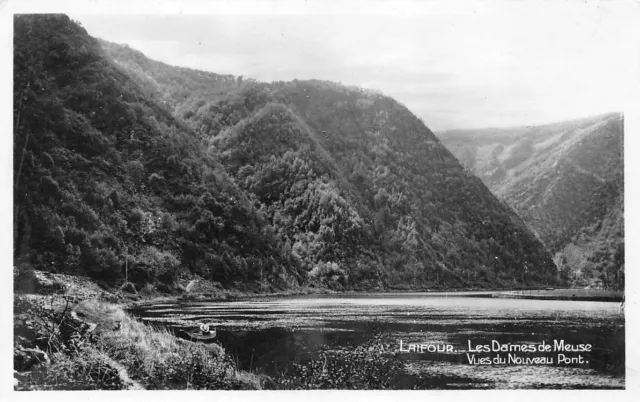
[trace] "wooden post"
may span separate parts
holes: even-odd
[[[21,158],[17,174],[15,178],[14,188],[17,189],[25,154],[29,138],[30,131],[27,131],[25,143],[23,149]],[[20,98],[20,104],[18,110],[17,120],[14,128],[19,134],[20,129],[19,127],[20,123],[20,117],[22,108],[24,92],[24,86],[21,91]],[[19,135],[15,137],[19,139]]]
[[[128,249],[125,245],[125,282],[128,282]]]

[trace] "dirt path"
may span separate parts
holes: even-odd
[[[110,357],[103,353],[100,356],[104,363],[116,370],[119,378],[126,390],[143,390],[145,389],[141,384],[134,380],[130,378],[126,369],[124,366],[110,358]]]

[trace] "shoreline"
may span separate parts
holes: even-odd
[[[618,303],[623,301],[625,297],[616,295],[606,296],[570,296],[552,295],[548,296],[542,295],[532,295],[516,294],[505,293],[501,294],[494,294],[490,297],[497,298],[519,299],[540,300],[548,300],[571,301],[585,301],[608,302],[616,302]]]
[[[132,292],[126,290],[124,285],[119,288],[111,288],[100,285],[88,277],[38,271],[34,271],[36,286],[46,293],[58,293],[64,289],[63,293],[81,300],[95,298],[118,304],[127,309],[153,303],[170,302],[218,302],[252,300],[258,298],[269,298],[307,296],[326,296],[333,295],[342,297],[349,296],[359,297],[370,294],[445,294],[455,296],[485,298],[513,298],[537,300],[597,301],[612,302],[622,302],[625,292],[599,289],[551,289],[540,286],[526,287],[522,286],[507,288],[502,287],[486,288],[467,287],[463,288],[433,288],[420,287],[413,289],[403,287],[394,287],[366,289],[335,290],[310,286],[293,288],[285,290],[268,291],[231,289],[225,289],[212,282],[199,278],[189,280],[195,289],[187,290],[190,286],[183,286],[181,292],[165,293],[155,290],[149,292],[142,289]]]
[[[624,292],[614,291],[599,291],[607,294],[591,295],[578,294],[574,296],[554,294],[534,294],[514,293],[524,291],[520,290],[501,289],[477,290],[456,289],[452,290],[436,290],[382,289],[373,291],[367,290],[353,291],[335,291],[327,289],[311,288],[302,288],[296,291],[268,293],[247,293],[235,292],[231,295],[227,294],[209,296],[205,293],[201,294],[150,297],[126,303],[122,306],[127,309],[137,307],[148,304],[166,302],[228,302],[250,300],[261,298],[295,297],[304,296],[328,296],[333,295],[341,297],[358,297],[376,294],[388,295],[395,294],[434,294],[434,298],[439,294],[447,294],[440,297],[446,297],[450,295],[462,297],[477,298],[496,298],[542,300],[579,301],[614,302],[618,303],[624,300]],[[558,291],[579,291],[582,289],[560,289]],[[550,291],[539,289],[545,292]]]

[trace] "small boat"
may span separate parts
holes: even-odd
[[[186,333],[191,340],[198,341],[212,340],[217,336],[216,331],[215,330],[205,334],[200,333],[196,333],[186,332]]]
[[[198,341],[202,341],[211,340],[215,338],[217,334],[217,332],[215,329],[211,330],[209,324],[200,324],[199,331],[193,332],[187,331],[183,331],[187,336],[190,340]]]

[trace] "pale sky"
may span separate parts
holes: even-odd
[[[631,1],[478,1],[449,6],[447,2],[400,2],[397,10],[387,2],[367,2],[358,7],[340,7],[338,2],[326,2],[332,7],[302,6],[282,12],[273,9],[231,8],[218,7],[213,11],[187,7],[163,12],[138,7],[136,14],[128,11],[127,2],[98,13],[93,10],[73,10],[69,16],[80,21],[91,35],[115,42],[128,44],[154,59],[174,65],[190,67],[223,74],[241,75],[263,81],[302,79],[322,79],[379,90],[406,105],[433,130],[533,124],[623,110],[631,82],[640,78],[639,42],[630,36],[632,24],[638,21],[638,3]]]

